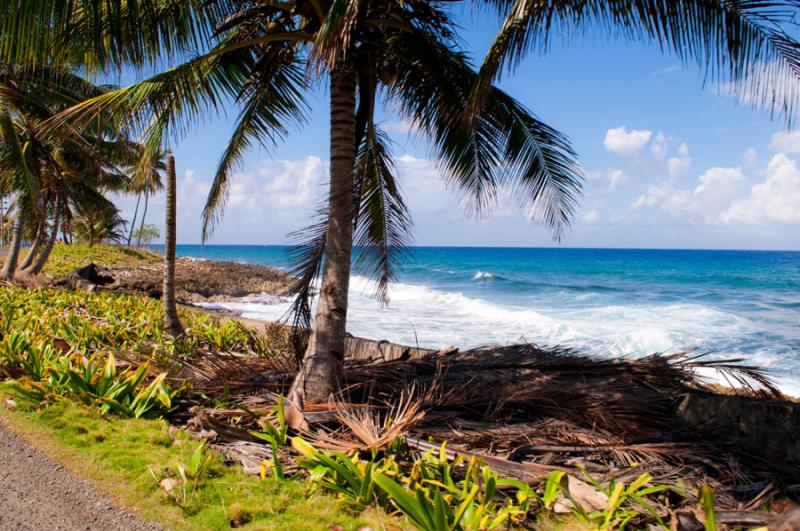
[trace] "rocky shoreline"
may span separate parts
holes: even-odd
[[[279,296],[287,293],[293,281],[291,276],[279,270],[258,265],[183,258],[178,258],[176,265],[176,296],[178,301],[185,304],[226,300],[264,293]],[[115,267],[97,267],[97,284],[105,291],[146,295],[155,298],[160,298],[162,294],[163,264],[159,262],[150,262],[131,266]],[[55,286],[69,284],[71,279],[60,278],[54,281]]]

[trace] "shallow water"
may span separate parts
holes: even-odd
[[[373,286],[361,275],[352,277],[349,331],[356,335],[433,348],[450,344],[465,347],[527,340],[547,345],[563,345],[603,355],[634,356],[696,348],[720,357],[741,357],[770,370],[787,393],[800,394],[800,252],[574,249],[468,248],[416,247],[401,268],[396,282],[390,288],[390,307],[382,309],[373,296]],[[178,255],[252,263],[283,268],[288,266],[287,246],[198,246],[178,245]],[[284,317],[290,302],[265,296],[211,305],[241,312],[247,317],[268,320]]]

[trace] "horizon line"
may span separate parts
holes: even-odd
[[[730,248],[676,247],[580,247],[554,246],[535,246],[509,245],[503,246],[483,245],[436,245],[426,244],[424,245],[410,245],[405,247],[410,249],[417,248],[440,248],[463,249],[531,249],[554,250],[608,250],[631,251],[709,251],[732,252],[779,252],[800,253],[800,249],[776,249],[754,248]],[[215,243],[211,244],[193,243],[178,243],[177,247],[182,245],[204,247],[292,247],[297,244],[286,243],[268,244],[244,243]],[[163,242],[150,244],[163,247]]]

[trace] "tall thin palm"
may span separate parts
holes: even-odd
[[[176,236],[177,213],[176,184],[176,176],[175,159],[173,155],[168,155],[166,162],[166,205],[165,228],[165,271],[163,279],[164,329],[173,336],[177,336],[183,333],[177,310],[175,290]]]

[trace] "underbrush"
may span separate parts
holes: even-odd
[[[157,362],[174,358],[190,359],[209,351],[233,351],[268,356],[288,347],[288,337],[284,334],[271,334],[267,339],[235,321],[219,321],[204,313],[196,311],[179,310],[181,321],[186,328],[186,333],[178,338],[172,338],[165,335],[162,327],[163,311],[161,302],[142,296],[102,293],[31,289],[10,286],[0,290],[0,337],[5,338],[13,332],[25,336],[30,343],[44,346],[53,345],[63,353],[79,353],[84,356],[112,352],[119,358],[127,356],[150,357]]]
[[[239,468],[229,467],[202,442],[195,441],[179,429],[170,429],[164,417],[173,415],[177,399],[197,398],[197,391],[177,378],[177,369],[185,362],[197,365],[207,353],[224,351],[267,359],[288,350],[286,333],[257,334],[233,321],[219,322],[200,312],[181,311],[186,333],[175,340],[163,334],[161,302],[137,296],[6,287],[0,290],[0,378],[8,379],[0,389],[14,396],[13,407],[19,410],[9,416],[51,436],[57,443],[95,462],[97,477],[115,477],[113,490],[169,527],[206,528],[267,524],[269,529],[358,527],[362,514],[394,513],[410,526],[429,531],[575,527],[588,529],[669,528],[670,507],[680,505],[689,494],[704,503],[698,509],[708,530],[714,528],[713,492],[688,493],[678,484],[657,484],[646,471],[631,470],[599,480],[584,470],[553,467],[533,478],[502,477],[474,455],[466,458],[447,451],[446,445],[425,452],[411,449],[404,443],[400,419],[386,418],[385,426],[374,425],[366,431],[395,434],[375,445],[338,451],[321,448],[317,439],[289,430],[281,397],[271,415],[261,412],[255,437],[264,441],[268,457],[261,462],[261,479],[245,477]],[[202,396],[200,402],[210,399],[236,411],[237,406],[225,397]],[[150,496],[156,496],[159,506],[149,507]],[[243,405],[241,415],[254,415]]]

